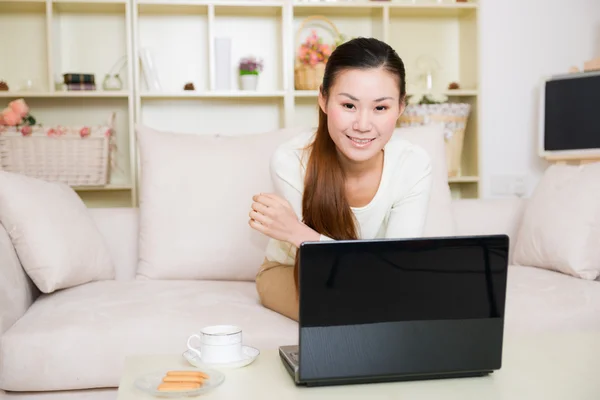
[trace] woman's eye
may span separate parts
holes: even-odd
[[[343,104],[343,107],[350,109],[354,108],[354,105],[349,103],[345,103],[347,104]]]
[[[387,107],[385,106],[378,106],[376,107],[377,111],[383,111],[387,109]]]

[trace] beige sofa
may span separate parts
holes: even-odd
[[[7,399],[114,399],[122,370],[124,357],[131,354],[163,353],[184,353],[187,337],[204,325],[232,323],[242,326],[245,344],[264,349],[295,343],[298,336],[297,323],[260,306],[252,277],[260,264],[255,253],[242,265],[235,265],[224,275],[214,271],[204,279],[159,279],[139,275],[141,261],[151,265],[149,249],[140,252],[140,242],[147,246],[154,240],[147,235],[164,233],[165,225],[157,226],[146,221],[148,208],[156,212],[157,204],[144,203],[155,188],[160,191],[161,178],[148,172],[141,180],[152,179],[158,187],[142,191],[141,209],[89,209],[91,216],[107,245],[116,270],[115,279],[94,281],[41,295],[22,267],[8,232],[0,226],[0,386]],[[533,334],[540,331],[593,330],[600,332],[600,282],[581,279],[561,273],[527,266],[511,266],[509,270],[505,329],[507,334]],[[519,199],[484,200],[452,200],[450,216],[456,224],[456,234],[507,233],[514,244],[527,201]],[[250,240],[257,249],[263,248],[265,241],[236,231],[221,220],[225,230],[214,234],[209,231],[199,239],[207,258],[198,261],[197,268],[210,270],[218,260],[212,259],[209,249],[225,249],[230,253],[244,252]],[[248,197],[236,197],[221,210],[207,210],[214,215],[228,213],[234,204],[246,215],[249,205]],[[181,209],[172,207],[171,222],[178,229],[187,229]],[[222,189],[220,179],[204,182],[203,194]],[[257,172],[240,170],[236,173],[241,183]],[[260,182],[250,188],[269,187],[269,175],[263,174]],[[178,251],[187,251],[165,243],[176,259]],[[200,158],[209,171],[212,161]],[[196,229],[212,229],[206,215],[207,225]],[[148,161],[142,157],[142,171]],[[219,279],[229,274],[230,279]]]

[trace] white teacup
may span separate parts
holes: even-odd
[[[187,341],[187,348],[199,356],[203,363],[226,363],[238,361],[242,358],[242,331],[240,327],[232,325],[216,325],[206,327],[200,330],[200,334],[194,334],[189,337]],[[194,338],[200,339],[200,345],[199,349],[192,346],[190,341]]]

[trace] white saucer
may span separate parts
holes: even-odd
[[[236,361],[227,363],[204,363],[199,355],[189,350],[183,353],[183,356],[192,366],[197,367],[224,368],[240,368],[248,365],[252,363],[259,356],[260,352],[258,349],[248,346],[242,346],[242,358]],[[197,351],[200,352],[199,348]]]

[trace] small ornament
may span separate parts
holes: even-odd
[[[0,91],[7,91],[9,90],[9,86],[8,85],[5,81],[1,80],[0,81]]]
[[[191,82],[189,82],[185,84],[184,89],[185,90],[187,91],[191,91],[195,90],[195,87],[193,83]]]
[[[449,90],[455,90],[460,89],[460,87],[459,83],[455,82],[451,82],[448,87]]]
[[[121,79],[119,75],[119,74],[110,75],[112,74],[106,74],[104,79],[103,82],[103,89],[108,91],[111,90],[121,90],[123,86],[122,80]]]

